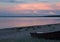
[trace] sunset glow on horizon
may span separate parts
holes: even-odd
[[[9,11],[11,11],[17,13],[27,13],[25,14],[32,13],[38,13],[37,10],[60,10],[60,4],[56,3],[55,4],[49,3],[36,3],[30,4],[32,3],[28,4],[18,4],[14,6],[9,7]],[[47,13],[42,13],[45,14],[56,14],[53,12],[49,12]],[[26,10],[30,10],[30,11],[26,11]],[[33,12],[30,12],[31,10]],[[26,12],[23,12],[24,11]]]
[[[14,3],[8,4],[0,4],[0,11],[4,12],[4,11],[8,14],[9,13],[12,14],[49,14],[53,15],[56,14],[60,14],[59,10],[60,12],[60,2],[53,3],[49,2],[41,2],[39,3],[18,3],[12,4]],[[39,11],[38,12],[38,10],[39,10]],[[50,12],[50,10],[51,10],[51,11]],[[7,12],[8,12],[8,13],[7,13]]]
[[[11,6],[7,5],[9,6],[5,6],[3,7],[3,5],[0,5],[1,8],[5,8],[12,10],[60,10],[60,3],[27,3],[23,4],[18,4]]]

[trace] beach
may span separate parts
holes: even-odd
[[[16,27],[8,28],[0,29],[0,42],[60,42],[60,40],[52,40],[46,39],[42,38],[44,39],[39,39],[31,37],[30,32],[38,32],[36,31],[43,32],[49,32],[47,31],[51,32],[56,31],[60,31],[60,23],[55,23],[57,24],[52,24],[40,25],[30,26],[20,27]]]

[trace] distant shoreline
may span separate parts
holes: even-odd
[[[6,16],[9,17],[44,17],[42,16]],[[7,17],[5,16],[0,16],[3,17]],[[51,15],[50,17],[52,17]],[[48,17],[49,17],[49,16],[48,15]],[[57,15],[57,17],[58,17],[58,16]]]
[[[48,16],[0,16],[1,17],[60,17],[60,15],[50,15]]]

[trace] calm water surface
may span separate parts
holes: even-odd
[[[0,17],[0,29],[4,28],[15,27],[20,27],[27,26],[40,25],[51,24],[56,23],[60,23],[60,17]]]

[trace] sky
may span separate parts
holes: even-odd
[[[0,0],[0,16],[39,16],[44,15],[42,16],[47,15],[60,15],[60,0]]]

